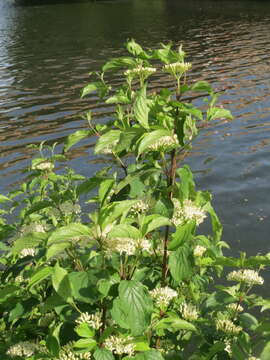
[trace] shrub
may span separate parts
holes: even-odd
[[[20,189],[0,198],[4,205],[0,224],[2,243],[0,299],[1,359],[15,358],[76,360],[81,359],[109,360],[214,359],[253,359],[260,354],[260,360],[270,359],[270,323],[268,319],[251,313],[253,307],[259,307],[262,312],[270,307],[270,302],[251,291],[264,283],[259,271],[270,263],[270,255],[232,258],[222,256],[222,248],[228,245],[222,241],[222,226],[211,204],[211,195],[205,191],[197,191],[191,170],[183,161],[201,127],[216,119],[232,117],[229,111],[215,105],[218,95],[205,80],[188,84],[187,75],[193,65],[185,61],[185,54],[181,47],[176,51],[169,45],[162,45],[161,49],[144,51],[133,39],[126,46],[130,56],[109,60],[100,72],[91,75],[96,79],[83,89],[82,97],[96,91],[100,99],[113,107],[113,114],[107,123],[95,123],[90,112],[86,114],[89,130],[80,130],[69,136],[64,144],[64,153],[83,138],[96,136],[95,153],[111,164],[87,179],[69,169],[60,175],[55,169],[55,161],[63,160],[65,155],[55,155],[53,147],[40,146],[40,156],[32,161],[31,172]],[[165,77],[173,80],[176,89],[151,90],[147,84],[157,71]],[[115,89],[107,84],[112,72],[121,72],[125,82]],[[202,110],[194,106],[192,100],[197,92],[207,98],[207,105]],[[211,235],[201,234],[200,226],[205,220],[212,224]],[[92,205],[93,210],[89,214],[86,206],[80,207],[82,194]],[[9,224],[7,220],[14,213],[19,214],[15,223]]]

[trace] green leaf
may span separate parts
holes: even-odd
[[[94,131],[89,129],[90,130],[79,130],[73,133],[66,138],[64,145],[63,151],[66,152],[74,145],[84,138],[91,136],[95,134]]]
[[[197,82],[193,85],[191,86],[191,90],[195,91],[206,92],[210,94],[213,93],[213,90],[210,84],[206,81],[199,81]]]
[[[16,320],[22,316],[25,312],[25,310],[23,306],[19,301],[18,304],[17,302],[15,306],[9,313],[9,321],[12,322],[15,320]]]
[[[107,198],[109,202],[109,197],[108,197],[115,183],[115,179],[111,178],[112,179],[107,179],[103,180],[100,184],[99,191],[99,200],[102,207],[102,205]]]
[[[46,253],[46,259],[48,260],[55,256],[59,254],[70,247],[72,246],[71,242],[65,241],[57,243],[51,245],[48,249]]]
[[[121,131],[119,130],[110,130],[104,134],[100,137],[99,138],[95,147],[95,152],[96,154],[103,153],[103,152],[106,153],[109,151],[113,151],[117,144],[119,140],[121,133]]]
[[[233,117],[230,111],[225,109],[216,107],[211,107],[213,108],[208,109],[207,114],[207,121],[209,121],[217,119],[221,119],[223,118],[231,120],[233,119]]]
[[[174,280],[178,282],[189,279],[192,276],[193,272],[193,264],[191,258],[191,249],[189,245],[185,244],[177,249],[177,250],[172,252],[169,257],[169,269]]]
[[[71,285],[71,289],[73,298],[81,302],[87,303],[91,304],[97,301],[98,295],[98,291],[96,287],[96,277],[93,276],[91,271],[85,272],[87,271],[77,271],[75,272],[70,272],[68,275],[69,282]]]
[[[260,355],[260,360],[269,360],[270,358],[270,341],[268,341],[265,346],[261,354]]]
[[[192,196],[195,192],[195,183],[194,183],[192,171],[190,170],[189,166],[186,165],[177,170],[177,173],[181,180],[180,189],[181,194],[182,196],[182,200],[191,198]]]
[[[46,255],[46,259],[48,260],[62,252],[68,248],[72,246],[71,242],[64,241],[64,242],[53,243],[47,250]]]
[[[102,71],[105,72],[111,70],[118,70],[124,68],[131,67],[135,67],[137,64],[136,60],[131,57],[119,57],[121,58],[116,58],[108,61],[102,68]]]
[[[194,220],[183,225],[177,226],[176,231],[176,232],[172,234],[172,238],[170,242],[169,241],[168,249],[171,250],[175,250],[180,246],[184,244],[189,242],[193,237],[193,233],[196,227],[196,222],[195,224]]]
[[[29,233],[19,238],[15,241],[13,246],[12,249],[13,254],[17,254],[21,252],[24,249],[29,248],[33,248],[40,244],[42,242],[47,239],[48,233],[34,232],[33,233]]]
[[[118,224],[117,226],[116,224],[108,234],[108,238],[113,238],[117,237],[122,238],[139,239],[143,236],[142,235],[139,230],[135,227],[131,225],[127,224]]]
[[[173,331],[184,330],[196,331],[196,327],[192,324],[183,319],[172,317],[167,317],[169,318],[165,318],[159,321],[156,326],[155,326],[157,330],[160,329],[166,329],[171,328]]]
[[[192,104],[184,103],[179,103],[181,107],[181,112],[187,114],[191,115],[195,117],[200,120],[204,120],[203,119],[202,111],[196,107],[195,108]]]
[[[14,285],[6,285],[4,288],[0,289],[0,303],[4,302],[5,301],[10,297],[14,297],[15,293],[20,290],[20,288]]]
[[[107,93],[109,89],[102,81],[98,81],[90,83],[84,87],[82,91],[81,98],[93,92],[97,91],[100,98],[103,98]]]
[[[218,342],[216,343],[212,346],[210,348],[205,358],[203,359],[206,360],[212,360],[214,355],[220,352],[224,351],[225,347],[225,346],[224,342]]]
[[[82,349],[85,351],[91,351],[96,347],[97,343],[94,339],[90,338],[82,338],[84,339],[80,339],[74,343],[73,347],[75,348]]]
[[[103,178],[97,177],[93,177],[91,178],[90,178],[81,183],[77,188],[77,192],[78,196],[89,192],[96,188],[103,180]]]
[[[8,201],[12,201],[7,197],[5,196],[0,194],[0,203],[2,203]]]
[[[58,340],[56,336],[52,335],[48,335],[46,341],[46,346],[52,356],[58,357],[60,349],[60,345]]]
[[[112,353],[108,350],[103,348],[100,348],[96,350],[93,355],[95,360],[113,360],[115,359]]]
[[[146,329],[150,322],[152,307],[152,301],[144,286],[136,281],[131,280],[129,281],[125,280],[120,282],[119,288],[119,301],[117,298],[117,305],[120,309],[121,312],[125,314],[125,322],[130,330],[132,335],[139,335]],[[114,318],[117,323],[118,319]]]
[[[245,328],[252,330],[255,330],[257,328],[258,324],[258,320],[252,315],[248,313],[243,313],[239,315],[240,325],[241,325]]]
[[[81,337],[86,338],[90,338],[94,336],[95,335],[95,331],[89,327],[90,326],[86,323],[81,323],[75,328],[75,332]]]
[[[113,306],[111,310],[111,315],[113,319],[121,328],[125,329],[129,329],[129,325],[127,320],[127,316],[122,304],[122,302],[119,298],[115,298],[113,302]]]
[[[102,208],[100,212],[99,213],[99,217],[98,221],[100,226],[104,229],[107,225],[112,223],[115,220],[121,216],[122,218],[126,216],[131,207],[138,201],[135,200],[124,200],[122,201],[110,203]]]
[[[132,39],[127,42],[126,47],[129,53],[130,53],[135,56],[138,56],[142,54],[145,55],[145,53],[141,46],[137,43],[136,43],[134,39]]]
[[[142,235],[144,236],[148,234],[150,232],[156,229],[167,225],[171,225],[171,222],[167,217],[161,216],[157,214],[153,214],[145,217],[144,220],[142,227]]]
[[[53,287],[57,294],[61,297],[67,302],[72,302],[72,291],[70,282],[68,276],[68,272],[64,269],[60,267],[58,263],[57,262],[53,269],[52,278],[52,283]]]
[[[147,102],[146,92],[146,88],[144,87],[139,91],[134,103],[134,112],[135,118],[139,123],[140,125],[146,129],[150,128],[149,127],[148,120],[149,108]]]
[[[146,151],[149,147],[150,146],[156,143],[157,141],[165,136],[172,136],[172,132],[166,129],[160,129],[152,132],[148,133],[143,136],[141,141],[139,142],[138,151],[137,149],[138,155],[139,155]]]
[[[62,227],[55,230],[51,235],[48,240],[48,245],[59,242],[65,242],[68,240],[72,242],[73,238],[80,237],[84,237],[88,238],[91,236],[91,232],[89,227],[80,223],[72,223],[70,224]]]
[[[48,266],[41,268],[34,272],[34,274],[32,275],[28,284],[29,288],[30,289],[35,286],[48,277],[52,274],[53,270],[53,268],[49,266]]]
[[[137,341],[139,342],[135,342],[135,351],[145,352],[146,351],[150,350],[149,344],[147,342],[143,341]]]
[[[143,353],[137,354],[134,359],[137,360],[164,360],[163,356],[162,355],[159,351],[155,350],[150,350]]]

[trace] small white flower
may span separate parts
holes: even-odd
[[[258,272],[253,270],[247,269],[241,269],[243,270],[234,271],[230,272],[227,276],[227,280],[239,282],[241,282],[253,285],[258,284],[256,285],[261,285],[264,283],[264,279],[260,276],[259,276]]]
[[[135,344],[131,341],[133,341],[133,338],[129,336],[125,337],[111,336],[105,340],[104,344],[105,348],[118,355],[127,354],[130,356],[134,355],[135,349]]]
[[[33,165],[32,168],[34,170],[40,170],[42,171],[51,170],[49,171],[53,170],[54,166],[54,164],[52,162],[48,161],[45,160]]]
[[[223,331],[225,333],[233,335],[237,335],[239,332],[243,330],[243,328],[234,324],[231,320],[227,319],[220,319],[216,320],[216,326],[217,330]]]
[[[131,207],[130,211],[131,213],[136,215],[138,214],[147,212],[149,210],[149,206],[145,201],[141,200],[138,201],[138,202]]]
[[[150,253],[152,249],[151,243],[150,241],[146,239],[143,239],[139,241],[138,244],[139,248],[143,251],[149,252]]]
[[[232,303],[228,305],[228,309],[234,312],[242,312],[244,309],[240,304],[236,303]]]
[[[185,320],[192,321],[197,320],[199,315],[197,308],[194,305],[185,303],[181,305],[180,309],[182,316]]]
[[[108,253],[115,251],[121,254],[132,255],[134,255],[136,251],[137,247],[137,243],[135,239],[129,238],[122,238],[119,237],[115,238],[107,238],[104,244]]]
[[[59,208],[62,213],[66,215],[76,214],[80,214],[81,210],[81,208],[79,204],[73,204],[72,201],[66,201],[58,206],[60,207]]]
[[[203,246],[197,245],[194,250],[193,253],[194,257],[200,257],[204,254],[207,249]]]
[[[33,248],[24,248],[26,249],[22,249],[20,253],[20,257],[22,258],[28,256],[33,256],[31,257],[35,256],[36,250]]]
[[[138,66],[138,67],[131,69],[126,70],[124,73],[125,76],[131,80],[136,77],[140,77],[144,79],[148,78],[151,75],[156,72],[156,68],[150,67],[145,67],[141,65]]]
[[[232,349],[231,344],[226,338],[225,342],[225,346],[226,345],[224,349],[224,351],[226,351],[229,355],[231,358],[232,354]]]
[[[73,349],[73,342],[70,342],[68,343],[62,347],[59,353],[59,360],[90,360],[91,358],[91,353],[87,352],[88,353],[75,353]]]
[[[178,77],[185,73],[186,72],[191,69],[192,65],[191,63],[182,61],[183,62],[178,62],[170,64],[168,64],[163,67],[163,71],[169,73],[174,76]]]
[[[40,223],[33,223],[35,222],[26,225],[23,225],[20,230],[21,235],[27,234],[33,232],[38,232],[45,233],[46,231],[46,229],[44,225]]]
[[[175,134],[171,136],[164,136],[159,139],[154,143],[149,146],[148,149],[152,151],[170,151],[175,148],[179,147],[179,142],[176,134]]]
[[[261,359],[253,356],[249,356],[247,360],[259,360]]]
[[[172,200],[174,204],[174,211],[172,219],[172,223],[176,226],[180,225],[186,222],[186,221],[195,220],[196,224],[197,225],[201,224],[207,216],[205,211],[201,208],[197,207],[191,200],[187,199],[183,201],[183,206],[181,203],[178,199],[173,198]]]
[[[26,342],[20,342],[14,345],[13,345],[8,349],[7,354],[8,355],[12,357],[18,357],[16,356],[23,357],[28,357],[32,356],[39,347],[37,344],[24,341]]]
[[[154,289],[155,290],[150,291],[150,296],[155,300],[156,304],[160,307],[165,307],[169,305],[170,301],[178,295],[176,291],[166,286],[167,287],[162,287]]]
[[[87,311],[86,313],[82,313],[78,319],[76,319],[76,323],[79,324],[86,323],[90,325],[93,329],[99,329],[102,325],[101,317],[101,313],[100,312],[93,314],[89,314]]]

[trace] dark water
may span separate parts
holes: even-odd
[[[0,0],[0,192],[5,193],[23,178],[22,170],[29,164],[33,151],[25,147],[31,143],[38,143],[44,140],[60,143],[59,150],[66,135],[87,125],[79,116],[85,110],[90,108],[101,117],[106,117],[109,110],[106,106],[96,106],[96,98],[92,96],[85,100],[80,99],[80,88],[89,81],[88,73],[99,68],[108,57],[124,54],[122,43],[131,36],[145,46],[154,47],[161,42],[173,41],[176,45],[183,44],[193,64],[192,79],[206,79],[216,87],[227,89],[220,98],[219,102],[231,110],[235,117],[234,121],[204,129],[188,162],[196,173],[198,188],[209,189],[214,195],[214,203],[224,225],[224,240],[228,241],[234,250],[244,250],[251,254],[270,251],[269,231],[270,227],[270,59],[270,3],[253,1],[207,1],[155,0],[118,0],[102,2],[73,2],[54,4],[47,4],[27,6],[13,6],[11,0]],[[88,142],[84,142],[70,153],[70,165],[81,173],[90,175],[97,166],[91,162],[92,154]],[[163,84],[162,76],[154,80]]]

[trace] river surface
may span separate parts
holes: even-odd
[[[57,142],[60,150],[65,137],[72,132],[87,126],[80,116],[84,110],[90,109],[100,117],[105,118],[110,109],[103,105],[97,107],[95,95],[80,100],[80,90],[89,80],[89,71],[98,70],[107,58],[124,55],[123,44],[127,38],[134,38],[144,46],[155,47],[161,42],[173,41],[175,45],[183,44],[193,65],[192,80],[203,79],[210,81],[214,87],[226,90],[219,99],[219,103],[230,109],[235,117],[234,121],[215,125],[203,130],[190,157],[186,160],[195,172],[198,188],[210,190],[214,196],[214,204],[224,226],[224,240],[229,242],[234,252],[244,250],[249,254],[264,253],[270,251],[270,88],[270,2],[238,1],[122,0],[91,2],[74,2],[51,4],[41,1],[42,5],[14,6],[11,0],[0,0],[0,192],[5,194],[21,182],[25,175],[22,171],[29,165],[33,152],[27,145],[47,140],[50,144]],[[99,165],[94,164],[89,140],[84,141],[69,153],[69,163],[77,172],[90,176]],[[157,84],[164,83],[161,75],[154,78]]]

